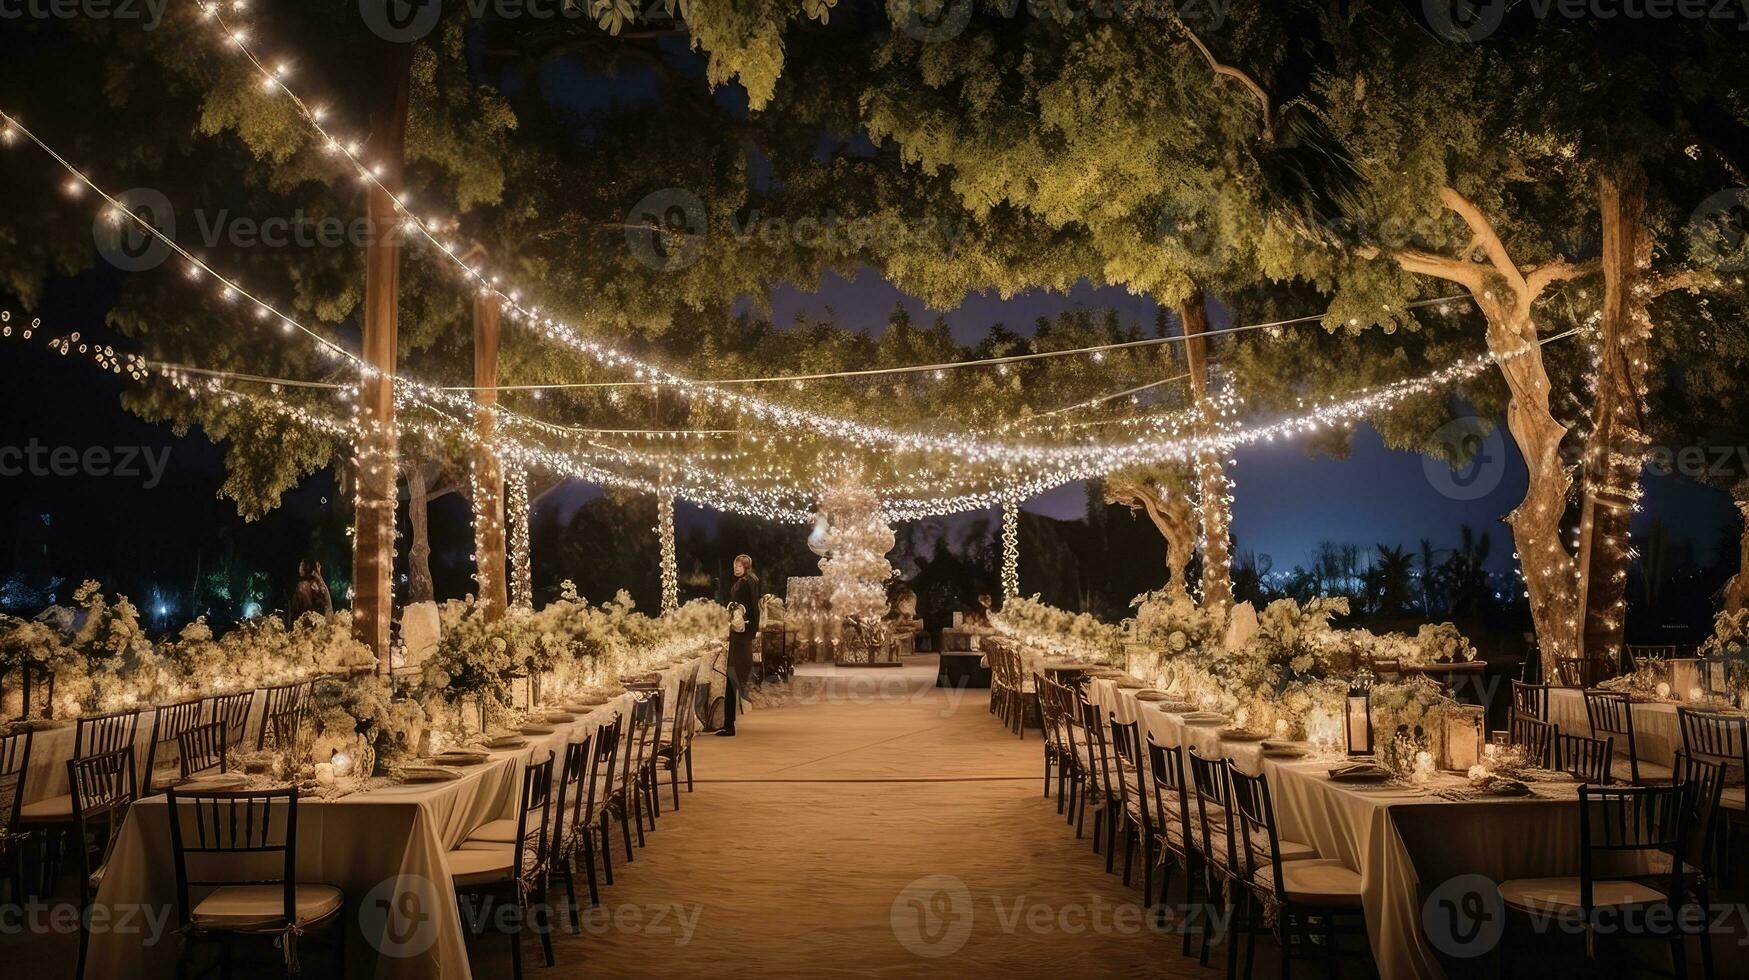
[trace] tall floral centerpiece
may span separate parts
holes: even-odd
[[[840,663],[862,665],[897,662],[887,658],[887,631],[884,619],[887,608],[887,585],[896,571],[885,556],[895,545],[895,534],[885,522],[877,496],[851,479],[826,489],[820,501],[818,514],[824,519],[824,527],[815,531],[825,555],[819,563],[832,616],[842,622],[842,639],[836,658]]]

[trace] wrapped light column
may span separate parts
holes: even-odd
[[[1001,527],[1002,555],[1001,580],[1002,596],[1004,600],[1019,596],[1019,517],[1021,500],[1018,494],[1010,492],[1004,495],[1001,507],[1002,522]]]
[[[509,599],[512,606],[533,609],[531,558],[530,503],[527,470],[519,465],[512,465],[506,474],[506,515],[509,533],[510,565]]]
[[[660,543],[661,612],[665,614],[678,609],[678,580],[674,514],[675,497],[671,490],[665,488],[658,495],[658,531]]]

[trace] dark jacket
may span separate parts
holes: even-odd
[[[332,600],[325,582],[320,577],[310,576],[299,581],[293,592],[290,607],[290,619],[295,623],[305,612],[316,612],[326,617],[332,613]]]
[[[756,575],[751,571],[735,581],[731,587],[730,602],[741,604],[745,610],[745,622],[748,633],[757,633],[760,627],[759,615],[760,583]]]

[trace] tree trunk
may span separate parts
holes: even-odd
[[[405,469],[408,498],[408,511],[411,541],[408,551],[408,582],[406,599],[408,603],[434,602],[434,587],[430,565],[431,548],[429,534],[428,508],[432,498],[424,471],[424,461],[413,457]]]
[[[1206,607],[1225,611],[1233,602],[1231,574],[1230,509],[1231,486],[1225,475],[1221,450],[1206,450],[1198,454],[1195,463],[1201,519],[1203,553],[1202,572],[1202,603]],[[1199,434],[1212,436],[1217,430],[1216,407],[1209,393],[1206,334],[1208,327],[1206,298],[1199,288],[1183,301],[1180,310],[1186,340],[1184,345],[1192,390],[1200,415]]]
[[[1185,571],[1195,547],[1195,516],[1186,500],[1167,493],[1157,486],[1113,475],[1106,478],[1104,486],[1105,502],[1143,509],[1165,540],[1168,579],[1164,588],[1170,597],[1190,601]]]
[[[1644,233],[1645,177],[1637,172],[1599,179],[1599,196],[1603,233],[1602,265],[1605,283],[1601,320],[1600,355],[1592,416],[1594,427],[1586,443],[1583,464],[1585,479],[1579,538],[1577,606],[1583,611],[1582,651],[1594,666],[1621,662],[1625,623],[1629,522],[1639,491],[1646,437],[1642,398],[1650,325],[1644,296],[1638,288],[1639,275],[1650,260],[1650,241]]]
[[[480,601],[489,620],[501,619],[508,605],[503,468],[495,447],[495,417],[492,410],[497,401],[498,359],[501,330],[501,313],[496,297],[475,295],[474,304],[474,370],[476,410],[476,431],[480,441],[474,449],[472,481],[475,534],[476,576]]]
[[[1744,521],[1744,526],[1739,538],[1739,570],[1726,584],[1723,594],[1723,610],[1727,612],[1737,612],[1749,606],[1749,501],[1738,501],[1736,506]]]
[[[365,248],[366,276],[361,353],[370,370],[361,378],[352,602],[354,635],[376,653],[380,671],[388,671],[393,597],[392,581],[396,499],[397,445],[393,379],[397,367],[399,218],[389,191],[400,192],[409,88],[410,45],[388,45],[383,50],[381,84],[371,114],[370,158],[379,167],[382,186],[369,186],[367,212],[371,236]]]

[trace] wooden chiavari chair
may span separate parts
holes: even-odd
[[[595,795],[604,880],[608,886],[614,883],[610,829],[611,821],[616,814],[617,778],[619,757],[625,737],[625,720],[623,715],[616,713],[613,718],[598,727],[595,739],[596,768],[599,775]],[[621,821],[628,859],[631,847],[629,832]]]
[[[332,933],[332,973],[340,973],[344,963],[343,893],[336,886],[297,881],[297,841],[298,789],[294,786],[270,790],[208,791],[180,792],[174,785],[166,791],[176,882],[178,920],[183,941],[181,968],[185,971],[190,954],[201,945],[218,945],[221,971],[229,975],[232,944],[239,940],[267,941],[282,948],[288,975],[301,973],[300,937],[318,929]]]
[[[128,810],[137,797],[137,782],[133,749],[128,747],[69,761],[67,765],[75,831],[71,836],[79,870],[79,905],[82,926],[86,921],[84,913],[91,907]],[[83,978],[89,942],[88,928],[80,928],[76,978]]]
[[[1141,841],[1144,851],[1144,896],[1151,892],[1152,870],[1150,842],[1154,833],[1148,802],[1149,794],[1146,787],[1146,769],[1143,759],[1139,721],[1119,722],[1113,717],[1109,721],[1111,756],[1113,761],[1115,782],[1119,795],[1119,805],[1114,811],[1114,820],[1121,820],[1124,843],[1123,881],[1126,887],[1131,883],[1135,847]]]
[[[1556,657],[1555,662],[1555,672],[1556,686],[1582,689],[1590,686],[1593,671],[1593,663],[1589,658],[1582,656]]]
[[[24,804],[19,810],[18,825],[21,829],[41,832],[44,849],[41,886],[46,894],[50,890],[58,872],[58,859],[63,839],[77,830],[70,785],[68,793]],[[76,721],[72,762],[125,750],[131,755],[134,750],[140,710],[135,709],[81,717]],[[126,769],[130,778],[137,778],[136,768],[132,764]],[[137,793],[138,785],[130,788]]]
[[[1580,873],[1576,876],[1509,880],[1499,884],[1499,893],[1508,910],[1539,918],[1555,915],[1570,916],[1586,924],[1586,955],[1595,961],[1597,932],[1589,926],[1598,921],[1597,910],[1632,907],[1641,911],[1636,930],[1611,930],[1622,938],[1661,936],[1669,941],[1675,976],[1688,976],[1682,909],[1689,904],[1685,863],[1670,856],[1685,854],[1688,824],[1687,790],[1681,786],[1617,787],[1581,786],[1580,791]],[[1710,969],[1711,954],[1705,932],[1710,917],[1701,914],[1703,952]],[[1637,867],[1666,869],[1649,873],[1619,870]],[[1502,959],[1509,959],[1509,951],[1502,949]]]
[[[1282,950],[1284,977],[1297,944],[1305,954],[1315,949],[1309,933],[1314,924],[1322,928],[1322,955],[1332,976],[1338,974],[1343,957],[1371,957],[1361,900],[1363,879],[1341,861],[1304,853],[1305,845],[1281,839],[1268,783],[1263,775],[1252,776],[1227,763],[1232,819],[1239,835],[1233,847],[1235,866],[1233,878],[1237,894],[1234,922],[1244,922],[1246,976],[1254,966],[1255,938],[1268,919],[1263,910],[1275,904],[1275,933]],[[1228,950],[1228,975],[1232,976],[1239,957],[1237,948]],[[1346,951],[1341,939],[1359,935],[1360,941]]]
[[[688,793],[693,792],[692,744],[696,729],[697,706],[698,669],[696,665],[691,674],[678,685],[676,703],[667,727],[657,742],[654,763],[658,770],[668,772],[674,809],[678,810],[680,806],[679,778],[684,765]]]
[[[1618,748],[1625,748],[1627,755],[1627,775],[1624,781],[1640,784],[1670,781],[1672,774],[1669,768],[1654,762],[1639,760],[1631,700],[1624,692],[1588,689],[1583,694],[1593,737],[1611,737]],[[1618,767],[1616,774],[1618,780],[1622,778]]]
[[[1059,787],[1059,812],[1065,815],[1066,823],[1077,826],[1077,837],[1081,834],[1079,821],[1084,810],[1090,776],[1086,764],[1087,758],[1084,752],[1085,736],[1082,728],[1077,699],[1071,690],[1047,678],[1048,689],[1056,703],[1059,729],[1063,738],[1065,754],[1059,759],[1059,773],[1063,778]]]
[[[1515,680],[1511,684],[1512,701],[1511,713],[1514,717],[1521,716],[1529,717],[1539,721],[1548,721],[1548,696],[1549,686],[1542,684],[1528,684]]]
[[[232,752],[243,752],[249,718],[255,695],[253,689],[229,694],[211,695],[204,699],[208,707],[204,717],[207,722],[219,721],[224,723],[228,750]]]
[[[1146,743],[1150,774],[1149,785],[1153,810],[1154,839],[1151,857],[1159,860],[1162,876],[1158,899],[1159,919],[1163,926],[1174,867],[1185,871],[1188,888],[1193,882],[1189,798],[1184,789],[1183,747],[1159,745],[1150,734]],[[1185,950],[1188,954],[1189,931],[1184,931]],[[1154,902],[1151,892],[1146,900]]]
[[[174,779],[179,778],[180,761],[171,755],[178,747],[181,736],[201,723],[203,712],[203,701],[197,698],[156,707],[153,713],[153,725],[145,769],[145,778],[139,794],[143,797],[156,795]]]
[[[1613,739],[1598,739],[1581,735],[1560,733],[1557,728],[1552,738],[1553,769],[1566,773],[1583,782],[1596,785],[1609,785],[1612,781],[1613,755]]]
[[[260,751],[271,747],[280,748],[295,744],[300,732],[304,705],[309,688],[308,682],[298,682],[264,689],[264,708],[261,728],[257,735],[256,750]]]
[[[1722,878],[1725,870],[1720,804],[1728,769],[1723,763],[1696,758],[1679,751],[1675,756],[1674,783],[1688,790],[1687,804],[1690,812],[1689,853],[1684,859],[1702,872],[1698,887],[1704,890],[1706,878]],[[1706,906],[1705,897],[1701,895],[1701,905]]]
[[[501,896],[504,901],[514,903],[518,912],[511,931],[512,977],[522,980],[522,937],[530,909],[543,910],[550,920],[549,891],[551,830],[555,753],[549,750],[544,761],[524,765],[516,822],[515,840],[511,843],[464,841],[459,848],[447,852],[446,861],[458,897]],[[555,965],[549,920],[538,927],[546,966]]]
[[[1745,775],[1749,775],[1749,717],[1733,713],[1679,707],[1677,711],[1684,752],[1690,757],[1721,763],[1726,769],[1726,789],[1723,795],[1724,806],[1741,811],[1745,806],[1742,790]]]
[[[0,859],[8,863],[8,880],[12,888],[11,901],[21,906],[25,901],[23,866],[23,844],[29,835],[21,826],[19,819],[28,775],[34,733],[27,730],[0,737]]]
[[[179,736],[179,779],[186,780],[194,775],[216,769],[221,773],[228,770],[229,747],[225,723],[221,720],[199,725]]]
[[[634,693],[634,714],[643,713],[643,724],[637,744],[636,786],[638,801],[642,805],[638,812],[648,821],[649,830],[654,830],[659,812],[659,794],[656,776],[657,746],[664,722],[666,702],[665,692],[659,688],[651,691]],[[644,847],[644,840],[640,829],[639,845]]]
[[[1093,849],[1095,854],[1101,853],[1101,841],[1105,841],[1106,869],[1109,874],[1115,870],[1115,855],[1116,829],[1119,817],[1116,811],[1121,802],[1118,789],[1115,784],[1109,743],[1099,707],[1086,700],[1084,694],[1077,693],[1077,706],[1082,718],[1082,733],[1087,745],[1089,781],[1087,800],[1094,808]]]
[[[1230,788],[1225,761],[1205,759],[1193,750],[1186,754],[1190,777],[1188,787],[1196,803],[1192,828],[1192,842],[1203,879],[1203,892],[1210,906],[1199,931],[1198,962],[1204,966],[1208,965],[1211,945],[1225,940],[1212,934],[1223,929],[1222,923],[1230,923],[1231,903],[1234,895],[1232,878],[1236,859],[1230,813]],[[1218,917],[1213,914],[1213,903],[1218,896],[1222,902],[1225,915]]]
[[[1058,791],[1058,811],[1063,811],[1064,785],[1068,771],[1065,733],[1063,729],[1062,705],[1053,683],[1035,673],[1033,677],[1033,685],[1038,694],[1039,712],[1042,731],[1043,791],[1045,798],[1050,798],[1053,773],[1055,773]]]
[[[1511,744],[1522,747],[1530,764],[1543,768],[1550,768],[1554,761],[1552,751],[1558,728],[1550,723],[1523,715],[1514,715],[1510,721],[1509,736]]]

